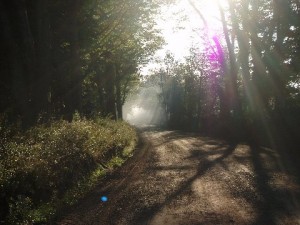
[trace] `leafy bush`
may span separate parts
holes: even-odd
[[[47,220],[51,215],[55,213],[55,204],[74,203],[78,197],[82,196],[84,193],[76,194],[78,185],[82,185],[86,183],[84,190],[88,191],[98,179],[104,173],[98,170],[103,170],[103,165],[110,166],[115,161],[117,165],[121,165],[119,158],[125,158],[133,149],[136,141],[136,135],[134,129],[124,122],[101,118],[91,121],[79,118],[71,123],[62,120],[54,122],[49,125],[39,125],[30,129],[24,133],[16,132],[12,136],[7,127],[1,126],[0,131],[1,138],[0,147],[0,190],[1,194],[0,199],[3,203],[1,217],[6,217],[6,219],[1,221],[10,224],[39,222]],[[59,202],[59,199],[65,199],[65,202]],[[119,159],[113,161],[113,157]]]

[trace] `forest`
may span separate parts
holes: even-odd
[[[162,67],[149,76],[144,83],[145,87],[156,85],[160,87],[159,98],[166,114],[167,126],[176,129],[199,131],[211,135],[216,135],[235,139],[242,139],[268,145],[275,145],[282,141],[290,142],[299,140],[299,134],[298,130],[300,118],[299,78],[300,64],[299,52],[300,48],[299,28],[300,24],[300,5],[298,1],[251,1],[243,0],[239,1],[228,1],[228,9],[224,10],[219,4],[219,12],[223,31],[210,37],[208,27],[203,27],[201,37],[203,46],[193,46],[183,62],[177,61],[172,53],[168,52],[161,63]],[[206,23],[203,16],[201,22]]]
[[[122,106],[131,84],[138,80],[138,66],[146,62],[147,58],[161,45],[163,41],[155,27],[153,17],[158,5],[144,1],[41,1],[27,0],[25,1],[1,1],[1,8],[1,108],[1,113],[6,115],[9,122],[20,120],[24,128],[29,127],[39,120],[61,117],[71,121],[73,113],[77,110],[81,115],[89,116],[99,113],[106,115],[111,114],[112,118],[122,117]]]
[[[116,1],[78,0],[74,1],[26,0],[0,1],[0,99],[0,202],[0,224],[30,224],[48,221],[64,206],[72,204],[94,186],[98,178],[104,175],[104,170],[120,165],[134,148],[136,143],[136,132],[122,121],[122,106],[131,88],[139,83],[139,69],[162,44],[163,40],[154,26],[154,19],[158,6],[156,2],[128,0]]]
[[[40,224],[51,219],[64,204],[72,204],[79,195],[76,188],[72,189],[78,196],[73,199],[68,191],[88,177],[95,180],[95,172],[110,166],[118,166],[130,154],[137,142],[137,132],[123,121],[123,106],[133,91],[154,86],[158,95],[148,97],[148,101],[138,102],[137,107],[162,109],[163,118],[156,123],[167,129],[192,131],[211,136],[283,149],[296,160],[299,159],[300,95],[300,2],[296,0],[226,0],[227,8],[218,2],[216,12],[221,18],[222,31],[210,38],[205,17],[195,1],[189,1],[200,16],[196,23],[204,24],[201,34],[202,46],[193,46],[184,61],[178,61],[169,51],[161,62],[162,67],[145,77],[141,76],[141,68],[152,60],[155,53],[166,43],[155,23],[162,5],[175,4],[177,0],[120,0],[116,1],[110,0],[1,0],[0,5],[0,88],[0,189],[1,193],[0,224],[14,224],[23,222]],[[75,176],[66,185],[62,182],[69,176]],[[159,106],[153,103],[153,98],[159,99]],[[79,171],[76,176],[72,174],[76,167]]]

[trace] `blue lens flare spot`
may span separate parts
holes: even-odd
[[[101,199],[102,203],[103,202],[109,201],[108,200],[107,196],[102,196]]]

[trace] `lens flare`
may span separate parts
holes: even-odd
[[[102,202],[107,202],[108,201],[108,197],[106,196],[102,196],[101,199]]]

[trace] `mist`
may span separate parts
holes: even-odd
[[[149,126],[153,126],[160,127],[165,125],[166,119],[165,112],[159,99],[160,94],[161,90],[159,86],[145,86],[147,87],[141,85],[136,93],[129,96],[125,103],[123,107],[123,119],[132,125],[139,127]]]

